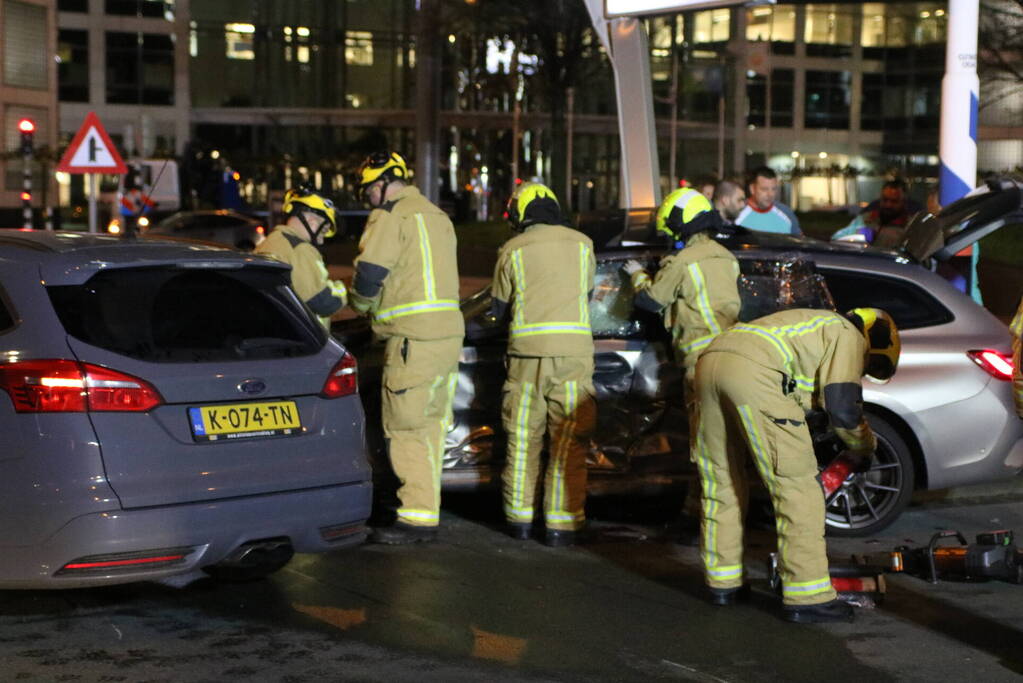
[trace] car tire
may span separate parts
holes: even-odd
[[[867,420],[876,435],[878,444],[869,472],[856,475],[846,483],[826,508],[826,535],[837,537],[857,537],[871,535],[887,527],[897,519],[908,505],[913,494],[915,479],[915,467],[910,449],[898,431],[886,420],[876,415],[868,413]]]

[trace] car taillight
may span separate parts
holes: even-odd
[[[143,380],[124,373],[83,362],[82,366],[85,372],[88,409],[94,411],[145,412],[159,405],[164,401],[155,388]]]
[[[350,353],[346,352],[330,372],[320,395],[325,398],[336,398],[357,393],[357,363],[354,357]]]
[[[91,364],[62,359],[22,361],[0,364],[0,387],[10,395],[16,411],[20,413],[108,411],[145,412],[162,403],[162,398],[153,386],[143,380],[117,371]]]
[[[992,376],[998,379],[1007,381],[1012,379],[1013,373],[1013,360],[1011,355],[989,349],[983,350],[971,350],[966,353],[976,364],[982,368]]]

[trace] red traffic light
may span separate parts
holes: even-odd
[[[30,201],[31,199],[31,193],[27,191],[22,191],[20,195],[21,200],[24,201]]]
[[[18,128],[20,132],[25,133],[33,133],[35,130],[35,125],[32,119],[24,118],[19,120],[18,124]]]

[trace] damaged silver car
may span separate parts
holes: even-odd
[[[907,230],[903,246],[892,251],[735,229],[717,237],[740,258],[743,321],[786,307],[814,307],[846,310],[863,305],[887,309],[902,331],[902,361],[897,376],[885,385],[864,383],[866,416],[878,436],[879,445],[871,471],[852,477],[829,505],[827,519],[830,534],[867,535],[890,525],[908,504],[913,491],[984,482],[1015,475],[1023,466],[1023,422],[1015,416],[1008,379],[1011,375],[1010,336],[1004,324],[932,271],[936,261],[946,260],[972,242],[1007,224],[1022,223],[1023,189],[1015,182],[1002,180],[949,207],[938,216],[920,216]],[[670,342],[659,318],[633,308],[631,284],[618,270],[626,259],[638,259],[653,267],[666,248],[652,246],[653,210],[609,212],[596,218],[584,216],[581,227],[600,244],[591,313],[596,348],[594,384],[597,392],[599,417],[589,460],[590,495],[662,493],[695,478],[688,458],[688,438],[680,369],[671,361]],[[441,484],[446,490],[483,488],[498,480],[505,455],[500,410],[504,373],[505,329],[487,316],[490,293],[485,289],[461,302],[467,329],[454,408],[455,420],[448,437]],[[385,445],[379,430],[379,345],[370,344],[366,323],[354,321],[334,326],[360,359],[361,388],[378,476],[387,476]],[[814,432],[822,463],[834,455],[825,428]]]

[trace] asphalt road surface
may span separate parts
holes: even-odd
[[[887,596],[879,607],[859,610],[854,624],[794,625],[780,621],[776,599],[764,580],[763,560],[774,544],[772,532],[753,529],[748,537],[754,594],[751,604],[714,609],[699,598],[701,580],[696,550],[672,543],[667,528],[675,503],[615,500],[590,505],[595,537],[589,545],[558,549],[507,538],[499,532],[496,494],[446,497],[441,541],[420,547],[367,546],[325,555],[300,557],[268,580],[236,585],[200,580],[183,587],[149,584],[60,592],[0,592],[0,680],[57,681],[577,681],[999,681],[1018,680],[1023,670],[1023,587],[1000,582],[931,584],[910,576],[889,576]],[[831,541],[833,557],[926,543],[935,529],[956,528],[969,535],[996,527],[1023,530],[1023,500],[1015,494],[949,504],[942,499],[914,506],[880,538]]]

